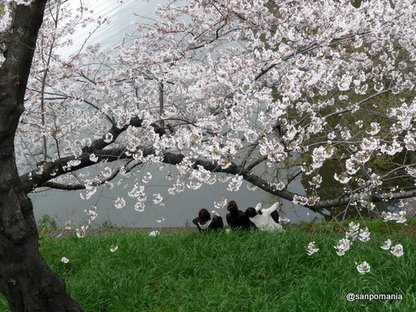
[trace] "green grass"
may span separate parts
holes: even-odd
[[[65,279],[70,294],[78,300],[86,311],[96,312],[105,311],[410,311],[416,311],[415,283],[416,279],[416,241],[402,225],[387,229],[383,223],[370,221],[366,224],[372,232],[370,241],[366,243],[356,241],[344,257],[337,256],[333,247],[343,235],[337,226],[323,224],[319,225],[306,224],[289,229],[284,234],[259,232],[243,233],[221,233],[200,234],[196,232],[165,234],[152,238],[145,234],[127,231],[105,235],[92,235],[82,239],[71,236],[66,238],[42,238],[41,251],[54,271]],[[360,294],[370,293],[377,294],[402,293],[404,298],[400,301],[367,301],[347,302],[345,295],[350,292]],[[403,245],[405,253],[403,257],[397,258],[379,247],[388,238]],[[371,272],[365,275],[358,274],[355,264],[364,260],[371,264]],[[305,246],[313,239],[321,250],[312,256],[307,256]],[[7,311],[7,305],[0,299],[0,311]],[[69,264],[63,264],[60,260],[63,255],[70,259]],[[114,253],[110,252],[110,245],[118,245],[119,249]]]

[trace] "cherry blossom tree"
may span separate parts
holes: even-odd
[[[27,193],[41,186],[63,189],[86,189],[84,198],[91,198],[103,183],[111,188],[111,179],[118,175],[127,176],[136,182],[129,195],[137,199],[136,210],[142,211],[148,199],[144,166],[149,163],[173,165],[167,178],[170,182],[169,193],[176,194],[187,188],[196,189],[205,184],[224,182],[229,190],[238,190],[243,180],[276,196],[318,211],[339,206],[374,210],[376,202],[415,196],[415,138],[414,63],[415,59],[413,22],[415,14],[410,1],[373,1],[354,6],[348,1],[330,1],[309,2],[295,1],[285,3],[265,1],[171,1],[157,10],[157,20],[154,25],[139,23],[135,34],[129,34],[109,52],[101,53],[97,46],[85,47],[69,58],[61,58],[56,49],[69,38],[63,34],[69,25],[44,26],[27,93],[26,110],[21,120],[18,137],[21,178]],[[306,196],[291,191],[291,181],[301,175],[307,177]],[[320,198],[320,187],[325,174],[327,180],[339,189],[329,197]],[[96,176],[78,175],[77,170],[92,166],[99,168]],[[79,19],[87,10],[82,7],[72,21]],[[114,206],[122,208],[126,201],[119,197]],[[330,163],[336,168],[328,177],[326,165]],[[156,202],[164,203],[159,194],[152,194]]]
[[[149,201],[163,205],[165,199],[159,194],[148,194],[147,187],[152,178],[146,165],[168,166],[169,194],[181,193],[185,188],[198,189],[204,184],[225,183],[224,187],[232,191],[238,190],[245,179],[252,186],[315,211],[337,207],[374,211],[377,202],[416,197],[416,147],[415,134],[416,102],[414,98],[416,37],[414,25],[416,14],[414,1],[404,0],[354,2],[343,0],[302,1],[195,0],[183,1],[172,0],[157,9],[155,21],[149,23],[137,22],[137,32],[126,35],[119,44],[106,51],[87,43],[65,58],[59,50],[71,44],[71,34],[79,25],[94,28],[105,22],[84,6],[75,11],[61,5],[51,6],[40,33],[25,97],[25,106],[16,135],[16,160],[20,173],[21,196],[38,188],[85,189],[83,199],[92,200],[101,188],[111,188],[114,178],[120,176],[134,182],[128,193],[136,202],[134,209],[141,212]],[[296,194],[290,184],[299,176],[307,177],[305,185],[306,195]],[[339,190],[322,198],[320,194],[324,177]],[[126,206],[125,198],[117,197],[113,206],[120,209]],[[350,247],[346,241],[340,241],[338,252],[342,254]],[[1,68],[4,72],[10,58],[7,52]],[[10,148],[14,132],[8,131],[6,138]],[[83,236],[86,228],[77,228],[77,235]],[[90,217],[96,216],[95,207],[91,204]],[[360,272],[368,271],[369,267],[359,264]],[[328,175],[328,163],[334,170]],[[310,245],[310,254],[318,247]],[[362,235],[366,239],[368,231],[364,229]],[[89,173],[79,171],[89,167]],[[405,219],[402,212],[397,218]]]

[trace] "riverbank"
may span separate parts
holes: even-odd
[[[160,228],[161,234],[156,237],[149,236],[150,229],[115,229],[90,234],[80,240],[74,234],[58,238],[45,235],[40,241],[40,250],[54,271],[65,279],[69,291],[82,305],[87,312],[148,311],[358,311],[415,311],[416,303],[414,284],[416,277],[416,240],[405,233],[413,229],[413,224],[385,224],[379,221],[370,221],[362,227],[368,226],[371,233],[369,242],[354,241],[343,257],[336,254],[334,247],[345,234],[339,227],[326,224],[307,224],[287,227],[285,233],[243,232],[220,232],[201,235],[194,228],[168,229]],[[389,295],[391,299],[346,301],[348,293],[357,294]],[[392,252],[381,248],[386,239],[391,239],[393,245],[403,244],[404,255],[396,257]],[[360,274],[356,266],[364,261],[368,262],[372,268],[365,274]],[[309,257],[306,246],[313,240],[319,251]],[[0,311],[7,311],[5,303],[0,301]]]
[[[113,226],[109,226],[89,228],[85,235],[104,235],[115,234],[124,232],[131,233],[146,234],[156,231],[162,234],[189,233],[197,233],[198,231],[195,226],[180,227],[143,227],[139,228],[129,227],[120,227],[112,225]],[[388,235],[393,232],[396,235],[407,237],[412,239],[416,239],[416,219],[409,220],[406,224],[402,224],[393,222],[383,222],[377,219],[366,219],[352,222],[360,222],[362,227],[368,227],[371,231],[375,231],[379,234],[383,234]],[[336,234],[340,235],[348,229],[348,224],[353,220],[347,220],[343,223],[322,221],[314,223],[308,222],[301,222],[297,224],[285,224],[284,227],[287,230],[297,230],[312,234]],[[45,229],[39,229],[41,236],[56,237],[67,237],[76,234],[73,229],[69,230],[44,228]],[[228,229],[226,225],[224,229]]]

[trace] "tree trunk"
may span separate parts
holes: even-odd
[[[15,161],[14,144],[15,133],[23,107],[24,95],[32,60],[38,32],[42,21],[46,0],[37,0],[28,6],[20,5],[15,8],[11,30],[7,35],[5,60],[0,69],[0,290],[8,300],[12,311],[83,311],[78,303],[67,295],[64,281],[52,272],[38,251],[38,234],[34,218],[32,203],[23,190],[22,183],[19,177]]]

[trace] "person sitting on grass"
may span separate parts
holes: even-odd
[[[199,211],[198,216],[198,217],[192,220],[193,224],[195,224],[200,232],[203,232],[211,230],[218,230],[223,228],[223,222],[222,218],[217,212],[213,211],[213,215],[212,220],[210,214],[207,209],[204,208]]]
[[[250,229],[255,228],[255,226],[246,215],[243,211],[239,210],[237,204],[234,200],[233,200],[228,203],[227,208],[229,212],[226,216],[227,223],[230,227],[232,229],[242,229],[246,230]]]
[[[276,220],[276,215],[277,211],[276,210],[279,204],[278,201],[270,207],[265,209],[261,209],[261,205],[259,203],[255,208],[251,207],[247,208],[246,213],[252,223],[254,223],[257,228],[264,231],[284,231],[283,227],[279,224],[278,219],[278,213]]]

